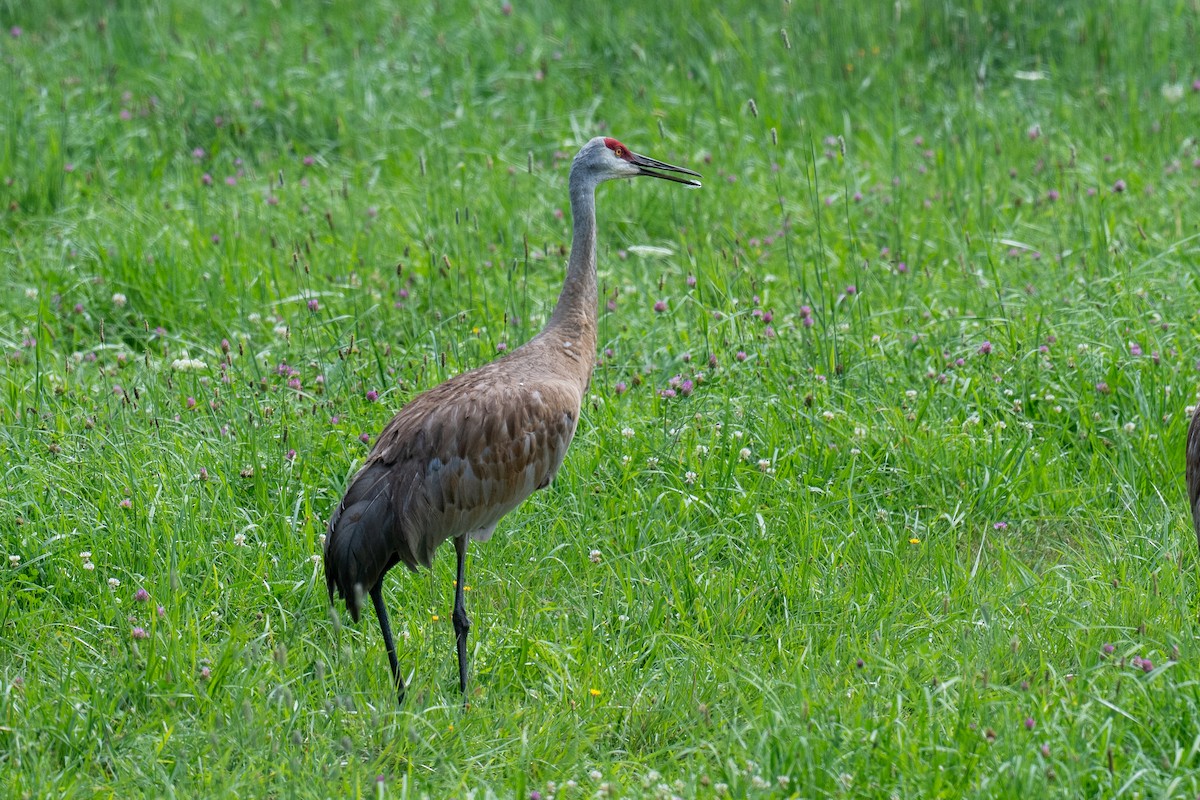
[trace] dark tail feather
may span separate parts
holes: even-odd
[[[382,465],[374,464],[367,467],[356,476],[341,503],[330,519],[324,553],[325,572],[330,601],[334,601],[335,590],[344,600],[353,619],[358,622],[363,600],[397,560],[391,542],[395,521],[395,512],[389,493],[388,470]]]

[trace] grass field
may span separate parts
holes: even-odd
[[[394,3],[0,0],[0,557],[0,794],[9,797],[1195,797],[1200,791],[1199,562],[1182,487],[1183,440],[1200,376],[1200,11],[1194,2],[700,3]],[[574,446],[556,482],[513,513],[469,558],[472,677],[469,710],[460,707],[450,618],[454,559],[447,548],[431,573],[396,572],[386,584],[410,698],[397,710],[373,614],[356,625],[327,602],[319,552],[328,515],[383,424],[410,396],[533,336],[556,299],[571,238],[565,179],[574,149],[596,133],[705,174],[703,190],[641,180],[600,189],[601,352]]]

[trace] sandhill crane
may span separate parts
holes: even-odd
[[[1188,433],[1185,457],[1186,466],[1185,477],[1194,527],[1198,542],[1200,544],[1200,402],[1198,402],[1192,416]]]
[[[380,625],[398,697],[403,702],[405,690],[382,593],[382,580],[392,567],[403,562],[410,570],[431,566],[435,551],[447,538],[454,541],[457,560],[453,621],[456,636],[460,691],[465,695],[467,683],[466,639],[470,624],[464,604],[465,562],[469,540],[489,540],[498,521],[532,493],[547,486],[559,470],[576,429],[595,359],[597,307],[595,188],[603,181],[647,175],[698,187],[701,183],[680,176],[700,174],[636,154],[613,138],[594,137],[574,157],[568,180],[574,235],[565,281],[553,314],[543,330],[523,346],[490,363],[454,377],[414,398],[387,424],[330,520],[324,554],[325,571],[331,603],[337,590],[357,622],[364,593],[370,594]]]

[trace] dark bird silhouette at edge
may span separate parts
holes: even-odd
[[[1200,546],[1200,402],[1198,402],[1192,416],[1188,432],[1185,459],[1185,479],[1196,538]]]

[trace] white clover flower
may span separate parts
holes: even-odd
[[[592,549],[589,553],[589,558],[592,563],[600,563],[602,558],[602,554],[600,550],[596,549]]]
[[[622,429],[621,433],[624,438],[629,439],[633,438],[635,434],[634,428],[626,427]]]
[[[739,452],[739,458],[743,461],[748,461],[752,454],[750,448],[743,447]]]
[[[127,297],[122,293],[118,292],[113,294],[111,299],[113,304],[118,307],[122,307],[126,305],[127,301]]]
[[[107,580],[109,587],[115,589],[120,586],[120,580],[114,577],[112,577]]]
[[[693,471],[686,471],[684,478],[684,482],[688,485],[693,485],[697,478],[697,474]]]
[[[245,546],[246,542],[246,537],[244,533],[240,532],[233,537],[233,542],[235,546]]]
[[[171,366],[172,370],[182,372],[202,371],[207,369],[207,364],[203,361],[198,359],[184,358],[172,360]]]

